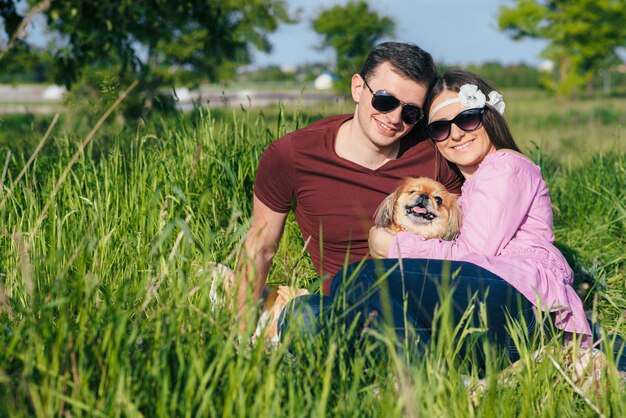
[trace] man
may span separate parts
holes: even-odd
[[[354,114],[328,117],[276,140],[265,151],[260,161],[255,183],[252,219],[238,268],[241,278],[238,296],[239,308],[243,308],[249,287],[253,285],[253,298],[261,297],[271,262],[280,241],[287,216],[295,201],[295,216],[313,262],[323,282],[324,294],[329,295],[331,279],[344,265],[346,256],[349,262],[362,260],[368,253],[368,233],[376,209],[385,197],[395,189],[401,178],[425,176],[438,180],[454,193],[460,193],[461,178],[436,151],[431,141],[426,139],[417,123],[422,119],[422,107],[429,88],[436,78],[436,70],[431,56],[416,45],[404,43],[390,42],[378,45],[370,52],[360,72],[352,77],[351,93],[356,105]]]

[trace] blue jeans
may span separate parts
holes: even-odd
[[[506,348],[512,361],[518,358],[517,350],[511,342],[506,328],[508,315],[515,319],[523,318],[530,332],[536,323],[532,304],[514,288],[504,280],[483,268],[467,262],[419,259],[385,259],[375,260],[371,259],[361,263],[354,263],[337,273],[332,283],[330,296],[308,295],[293,299],[285,308],[279,320],[279,333],[283,336],[297,315],[308,335],[317,335],[325,326],[336,326],[338,320],[347,327],[356,323],[357,329],[366,326],[376,327],[380,325],[393,328],[399,341],[416,340],[425,345],[430,342],[435,311],[443,299],[449,298],[451,307],[450,317],[454,325],[458,323],[469,306],[474,304],[474,311],[469,320],[471,326],[479,326],[479,301],[484,304],[488,328],[485,334],[491,342]]]

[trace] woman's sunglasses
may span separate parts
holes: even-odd
[[[412,125],[416,123],[424,116],[421,108],[415,105],[405,103],[389,93],[383,90],[373,91],[363,76],[362,77],[364,82],[372,95],[371,103],[373,108],[378,111],[385,113],[391,112],[399,106],[402,105],[401,117],[404,122],[409,125]]]
[[[469,109],[462,112],[457,115],[451,120],[440,120],[432,122],[427,125],[426,129],[429,136],[435,141],[440,142],[445,140],[449,137],[451,130],[451,126],[453,123],[458,127],[464,131],[469,132],[476,130],[481,126],[483,114],[484,114],[484,108],[479,109]]]

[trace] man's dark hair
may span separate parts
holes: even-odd
[[[373,74],[380,65],[386,62],[390,64],[399,75],[406,77],[418,83],[429,87],[433,84],[437,77],[436,67],[430,54],[414,44],[397,42],[386,42],[378,45],[369,53],[361,69],[360,74],[366,80]]]

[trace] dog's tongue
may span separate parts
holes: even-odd
[[[427,210],[424,208],[417,206],[415,206],[411,209],[414,213],[419,214],[427,213]]]

